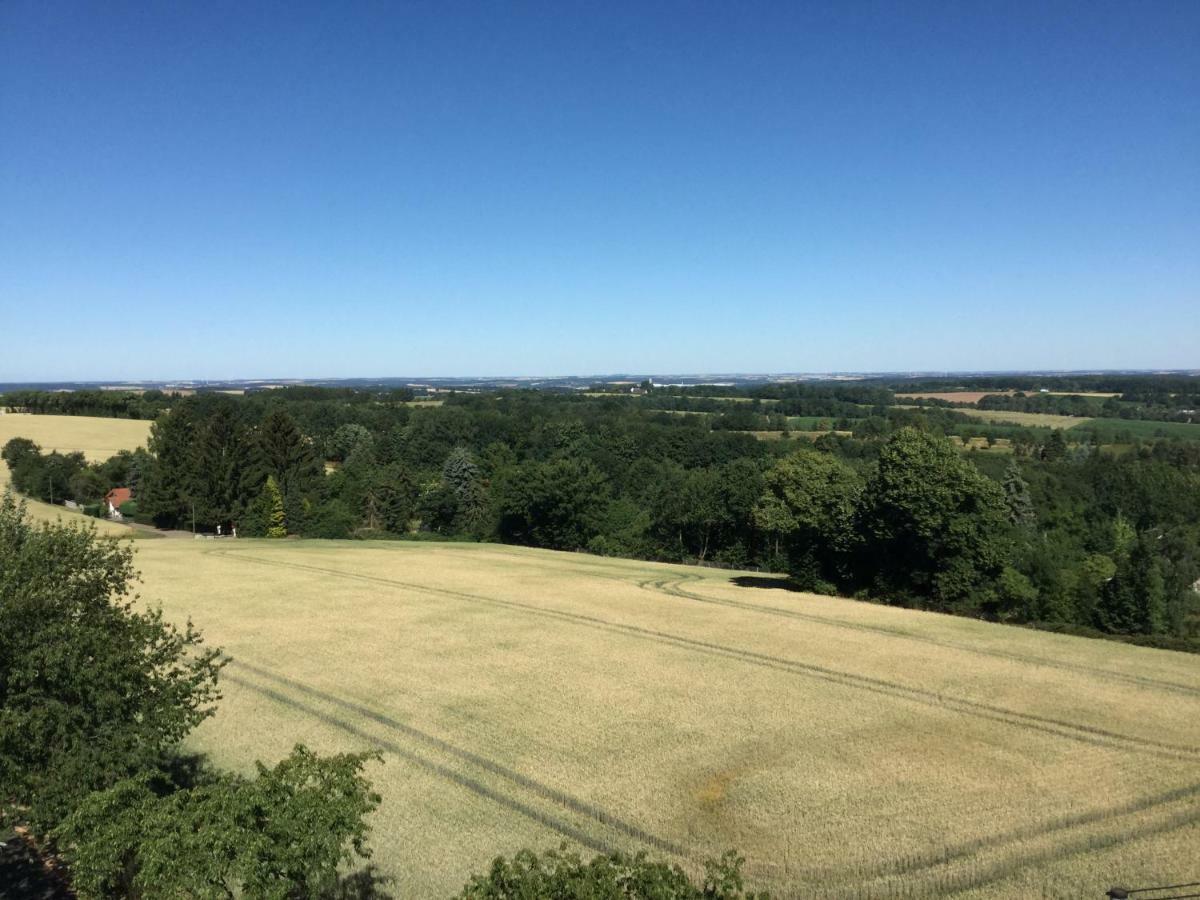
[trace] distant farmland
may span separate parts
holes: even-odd
[[[0,413],[0,447],[13,437],[26,437],[38,443],[44,452],[57,451],[63,453],[82,452],[89,461],[100,462],[123,450],[130,450],[146,445],[151,425],[149,421],[82,416],[40,415]]]
[[[1011,396],[1014,392],[1010,390],[996,390],[994,391],[964,391],[896,393],[895,398],[903,400],[916,399],[939,400],[958,403],[977,403],[982,397],[999,395],[1004,396]]]
[[[281,756],[298,740],[323,750],[375,747],[385,758],[370,772],[385,800],[375,820],[376,863],[397,878],[397,896],[445,896],[496,855],[522,846],[643,849],[696,871],[704,858],[733,845],[746,854],[752,883],[782,897],[1100,895],[1111,883],[1187,881],[1200,840],[1200,666],[1189,656],[765,588],[760,575],[487,545],[304,541],[163,541],[139,545],[145,595],[162,601],[170,619],[192,618],[235,658],[223,677],[225,698],[217,717],[200,728],[193,746],[236,768]]]
[[[1126,435],[1136,439],[1150,440],[1157,437],[1176,438],[1187,440],[1200,440],[1200,424],[1194,423],[1168,422],[1103,418],[1080,420],[1085,422],[1088,430],[1095,431],[1102,442],[1118,441]]]
[[[1089,424],[1099,420],[1090,418],[1054,414],[966,409],[956,410],[972,418],[987,422],[1012,424],[1027,427],[1042,427],[1068,429]]]

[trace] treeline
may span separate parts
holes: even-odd
[[[1149,400],[1130,401],[1125,399],[1039,394],[1022,394],[1008,395],[993,394],[981,398],[976,405],[979,409],[1135,420],[1178,422],[1192,422],[1200,419],[1200,397],[1160,395]]]
[[[371,857],[367,817],[382,802],[365,776],[366,765],[382,759],[376,752],[318,755],[299,745],[275,766],[258,763],[253,777],[222,770],[181,750],[184,738],[216,709],[220,670],[228,660],[190,625],[180,630],[133,598],[132,551],[91,531],[61,524],[34,526],[10,496],[0,497],[0,827],[20,827],[33,872],[69,882],[70,897],[166,900],[184,897],[302,898],[389,897],[372,869],[348,870]],[[585,862],[571,853],[521,851],[510,861],[500,857],[464,887],[461,898],[540,897],[587,898],[620,896],[648,900],[748,900],[740,874],[744,860],[731,851],[708,865],[706,877],[697,885],[678,867],[616,852]],[[0,885],[31,896],[44,893],[25,875],[25,884]]]
[[[765,382],[731,385],[653,386],[651,392],[656,399],[666,396],[701,398],[728,398],[732,397],[765,400],[808,402],[832,401],[869,407],[890,405],[894,401],[892,389],[885,385],[869,381],[827,381]]]
[[[850,397],[862,397],[861,392],[845,390],[839,391],[815,391],[807,395],[782,396],[778,398],[758,397],[746,391],[721,397],[668,393],[657,391],[638,399],[644,408],[707,413],[741,413],[750,412],[761,415],[836,417],[853,418],[880,412],[892,402],[888,393],[886,402],[864,403]]]
[[[51,391],[29,389],[7,391],[0,395],[0,407],[22,413],[56,415],[69,415],[152,420],[168,410],[174,402],[194,393],[153,389],[142,391],[95,390]],[[250,401],[264,404],[337,401],[344,404],[391,404],[408,402],[414,398],[414,390],[407,388],[391,388],[376,390],[358,390],[350,388],[332,388],[297,386],[246,392]],[[221,396],[221,391],[200,391],[199,396]]]
[[[93,390],[53,391],[25,390],[4,392],[0,397],[0,407],[6,407],[12,411],[39,414],[94,416],[152,420],[166,410],[178,394],[168,394],[156,389],[142,392]]]
[[[1123,395],[1123,399],[1135,400],[1153,396],[1194,396],[1200,392],[1200,378],[1193,375],[1174,375],[1135,373],[1109,373],[1089,375],[1046,375],[1012,374],[973,375],[969,377],[906,379],[870,379],[868,383],[884,384],[899,393],[1003,390],[1036,393],[1042,390],[1063,393],[1109,393]]]

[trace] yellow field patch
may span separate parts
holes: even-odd
[[[983,421],[1001,424],[1011,424],[1032,427],[1043,427],[1067,429],[1088,424],[1094,420],[1093,418],[1037,413],[966,409],[954,410]]]
[[[78,416],[37,415],[6,413],[0,415],[0,447],[13,437],[26,437],[38,443],[44,452],[58,451],[63,453],[82,452],[90,462],[102,462],[122,450],[130,450],[146,445],[151,425],[150,421]]]
[[[1120,397],[1122,393],[1112,392],[1089,392],[1085,391],[1071,392],[1064,392],[1049,391],[1041,393],[1051,396],[1069,396],[1090,397],[1107,398]]]
[[[949,402],[968,403],[975,403],[984,397],[997,395],[1004,396],[1012,395],[1015,391],[1007,390],[981,391],[964,391],[928,392],[915,392],[895,393],[894,396],[898,399],[920,399],[941,400]]]
[[[395,879],[396,896],[447,896],[497,854],[567,842],[584,850],[643,849],[698,873],[704,858],[735,846],[746,856],[750,882],[780,897],[933,896],[960,890],[974,896],[1011,896],[1036,884],[1036,895],[1100,896],[1112,883],[1191,879],[1200,803],[1200,670],[1195,657],[763,587],[760,575],[490,545],[223,539],[203,542],[162,540],[138,547],[145,594],[180,623],[189,616],[235,659],[223,672],[224,701],[191,743],[223,764],[247,770],[255,759],[276,760],[300,740],[321,751],[377,748],[385,761],[369,771],[384,800],[374,819],[375,862]]]

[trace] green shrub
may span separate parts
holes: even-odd
[[[519,851],[510,861],[502,857],[497,858],[486,875],[474,875],[456,900],[508,900],[512,898],[550,898],[554,900],[756,900],[766,900],[769,895],[744,892],[741,870],[745,860],[730,850],[719,860],[708,860],[702,885],[695,885],[679,866],[649,860],[643,852],[631,857],[620,852],[597,856],[585,863],[576,853],[568,853],[565,844],[558,850],[550,850],[541,855],[529,850]]]

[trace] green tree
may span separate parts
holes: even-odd
[[[307,518],[308,524],[306,534],[312,537],[330,539],[345,539],[351,537],[360,520],[358,516],[339,499],[335,498],[315,506]]]
[[[474,457],[467,448],[460,446],[451,451],[443,464],[441,476],[444,484],[448,487],[454,498],[456,507],[456,525],[463,530],[473,530],[479,523],[485,510],[485,493],[480,469]]]
[[[85,897],[137,896],[143,900],[210,897],[297,898],[323,896],[336,886],[339,868],[369,855],[365,818],[380,802],[361,773],[367,754],[342,754],[321,759],[299,744],[288,757],[271,769],[258,762],[256,778],[248,779],[232,774],[210,774],[194,787],[164,790],[160,776],[147,772],[87,797],[54,833],[71,869],[75,888]]]
[[[176,527],[191,521],[192,506],[200,490],[194,450],[199,424],[197,409],[193,404],[181,402],[158,418],[151,427],[148,443],[151,459],[143,474],[138,495],[142,511],[161,527]]]
[[[236,416],[232,399],[222,398],[196,426],[190,465],[192,473],[192,500],[198,525],[210,528],[236,521],[242,512],[242,486],[248,461],[246,433]]]
[[[994,601],[992,590],[1012,551],[1006,540],[1007,516],[1002,489],[960,456],[948,440],[908,427],[898,430],[882,448],[876,470],[866,485],[856,518],[860,539],[859,570],[870,578],[875,590],[885,597],[929,604],[942,609],[979,609]]]
[[[90,791],[101,790],[156,764],[197,724],[212,712],[221,657],[218,650],[204,650],[200,635],[189,625],[182,631],[164,622],[159,611],[147,611],[129,593],[133,577],[132,552],[127,546],[97,538],[93,529],[56,524],[34,527],[11,497],[0,499],[0,801],[8,810],[21,809],[38,834],[58,824]]]
[[[19,437],[15,437],[6,442],[0,456],[10,469],[15,469],[19,464],[28,459],[39,457],[41,452],[39,445],[30,439]]]
[[[269,538],[282,538],[287,536],[286,520],[282,494],[273,475],[269,475],[263,487],[261,508],[265,514],[265,536]]]
[[[845,577],[844,571],[854,540],[854,512],[863,488],[863,481],[855,470],[831,454],[810,450],[802,450],[782,460],[765,474],[765,489],[753,511],[754,521],[779,546],[782,542],[790,573],[804,588],[827,589]]]
[[[250,449],[246,483],[243,489],[258,493],[269,476],[273,476],[277,486],[283,497],[287,522],[292,531],[303,533],[308,510],[322,499],[324,492],[324,469],[311,441],[306,437],[285,409],[272,409],[254,431]]]
[[[1042,458],[1047,461],[1057,461],[1062,459],[1066,456],[1067,450],[1067,443],[1061,429],[1054,429],[1049,438],[1042,448]]]
[[[373,447],[374,441],[372,434],[367,428],[360,424],[350,423],[338,427],[326,443],[326,455],[329,460],[343,461],[362,448]]]
[[[379,470],[368,499],[370,517],[377,516],[385,529],[393,533],[400,534],[407,532],[410,520],[414,517],[418,492],[417,486],[408,472],[403,466],[397,464]]]
[[[1022,476],[1021,467],[1014,458],[1009,463],[1005,471],[1002,485],[1009,521],[1018,527],[1031,528],[1036,524],[1037,518],[1028,484]]]
[[[1096,607],[1097,623],[1103,630],[1120,634],[1159,634],[1165,631],[1167,607],[1167,597],[1164,560],[1158,556],[1155,537],[1147,533],[1139,535],[1129,552],[1119,561],[1115,575],[1102,587]]]
[[[493,490],[500,536],[507,541],[557,549],[578,549],[586,547],[606,515],[610,494],[609,484],[603,474],[589,461],[561,458],[544,463],[528,463],[500,472]]]

